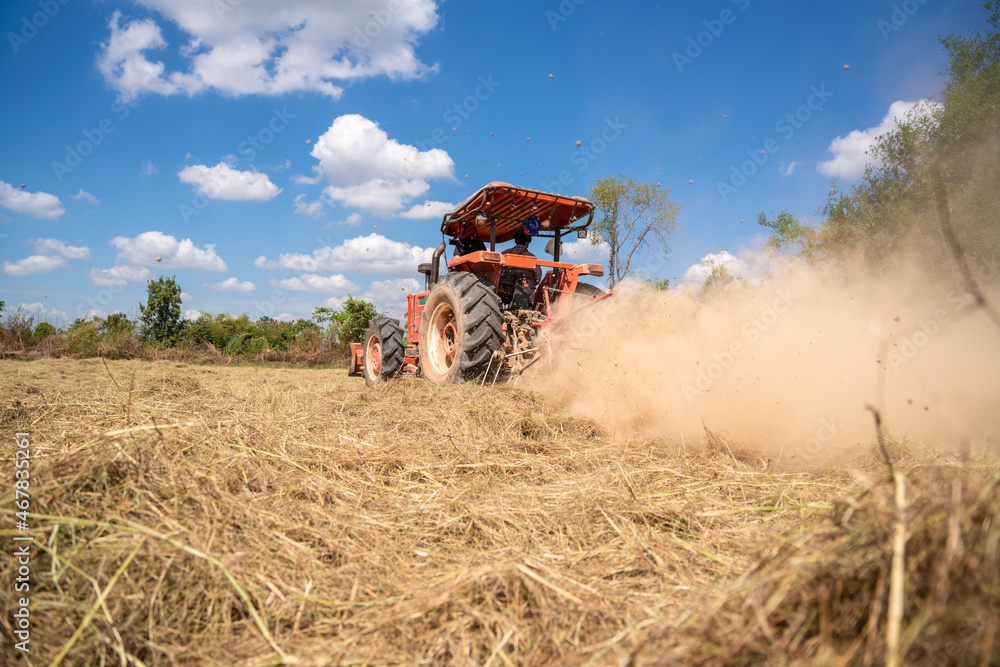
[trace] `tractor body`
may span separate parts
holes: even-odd
[[[524,372],[547,353],[546,346],[567,334],[571,315],[611,295],[579,279],[585,276],[604,276],[601,264],[560,262],[565,237],[585,238],[594,213],[594,205],[586,199],[541,192],[496,182],[486,185],[444,217],[441,226],[443,239],[429,262],[417,268],[425,277],[424,291],[408,295],[405,338],[397,320],[381,317],[372,320],[362,343],[352,343],[351,375],[363,375],[369,385],[405,373],[417,374],[437,383],[457,383],[477,379],[510,377]],[[551,261],[529,255],[498,252],[496,244],[512,241],[527,220],[535,238],[546,239]],[[455,248],[442,276],[440,270],[448,244]]]

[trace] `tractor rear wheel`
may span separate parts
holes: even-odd
[[[404,363],[404,350],[403,333],[396,319],[382,317],[372,319],[369,327],[365,330],[361,365],[363,375],[367,386],[372,386],[382,380],[390,379],[399,373]]]
[[[420,368],[422,375],[435,384],[460,383],[481,376],[487,371],[494,353],[501,349],[503,338],[503,323],[499,299],[491,283],[477,275],[467,272],[453,272],[444,276],[433,289],[427,298],[421,319],[419,335]]]

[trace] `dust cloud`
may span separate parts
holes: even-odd
[[[552,357],[528,384],[563,403],[571,411],[595,419],[618,436],[652,438],[691,447],[706,442],[705,427],[735,444],[793,466],[815,465],[866,451],[875,443],[874,418],[867,405],[879,407],[890,437],[913,446],[996,455],[1000,430],[1000,332],[957,281],[934,281],[912,263],[901,262],[878,277],[861,277],[857,268],[790,262],[762,282],[706,292],[684,287],[663,292],[627,285],[615,296],[578,315],[572,336],[554,344]],[[994,303],[1000,303],[996,288],[987,292]]]

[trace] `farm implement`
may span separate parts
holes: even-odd
[[[548,346],[567,336],[572,315],[611,295],[579,279],[584,276],[603,277],[603,265],[587,263],[579,264],[560,262],[565,237],[585,238],[594,214],[594,203],[580,197],[564,196],[493,182],[476,192],[441,220],[442,241],[427,262],[416,268],[424,277],[424,291],[407,296],[406,336],[398,320],[386,317],[372,319],[361,343],[352,343],[350,375],[362,375],[369,385],[404,374],[416,374],[438,384],[514,377],[524,372],[550,351]],[[549,239],[545,249],[553,260],[542,260],[525,251],[532,238]],[[498,253],[497,244],[517,240],[516,249]],[[454,247],[443,276],[440,270],[448,244]]]

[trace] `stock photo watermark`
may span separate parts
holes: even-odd
[[[735,193],[769,161],[770,157],[781,150],[781,142],[772,136],[763,141],[763,150],[748,148],[745,152],[748,158],[740,163],[731,165],[728,179],[716,181],[716,188],[723,202],[728,201],[729,196]],[[774,128],[783,141],[789,140],[822,109],[825,102],[834,96],[833,92],[828,90],[824,83],[818,87],[814,85],[810,87],[810,94],[802,105],[780,117],[774,124]]]
[[[15,465],[14,482],[15,530],[12,538],[15,547],[12,557],[15,567],[15,574],[12,599],[15,603],[11,621],[11,629],[17,641],[14,645],[15,649],[24,653],[30,653],[31,629],[30,613],[31,569],[31,561],[30,544],[33,539],[28,533],[30,529],[31,490],[30,475],[32,457],[30,449],[31,445],[29,433],[15,433],[14,467]]]
[[[743,354],[759,341],[790,308],[799,297],[793,294],[791,288],[784,288],[776,291],[774,300],[765,309],[745,323],[741,330],[742,339],[733,341],[727,348],[713,353],[711,362],[706,365],[699,364],[699,369],[694,382],[685,384],[681,391],[690,404],[706,392],[710,391],[714,383],[725,375]]]
[[[576,11],[578,6],[583,4],[586,0],[561,0],[555,10],[549,9],[545,11],[545,17],[552,31],[556,31],[560,24],[567,21]]]
[[[736,21],[738,14],[731,9],[727,8],[720,11],[717,18],[703,20],[702,25],[706,28],[692,36],[688,36],[686,46],[683,52],[674,51],[671,56],[679,73],[683,73],[685,68],[695,62],[706,50],[710,48],[723,33],[726,27]],[[730,0],[733,4],[737,6],[740,12],[744,11],[751,5],[751,0]]]
[[[59,14],[61,7],[67,5],[71,0],[40,0],[37,4],[39,11],[21,17],[20,30],[16,33],[11,31],[6,34],[14,54],[18,54],[21,48],[31,40]]]
[[[888,19],[879,19],[876,24],[882,36],[884,41],[888,41],[891,35],[902,28],[909,20],[912,16],[916,14],[922,5],[926,4],[927,0],[905,0],[903,3],[891,5],[892,11]]]
[[[605,118],[604,124],[596,136],[586,142],[578,142],[578,148],[571,153],[568,162],[575,167],[575,171],[567,169],[561,170],[557,175],[557,180],[543,182],[540,186],[542,190],[554,192],[570,185],[575,182],[576,178],[584,173],[595,160],[607,151],[608,147],[620,138],[629,125],[621,121],[620,116],[615,116],[614,119]]]
[[[245,173],[235,170],[231,164],[228,169],[219,168],[226,163],[222,163],[214,168],[204,170],[207,175],[207,180],[198,180],[190,203],[178,203],[178,211],[184,222],[189,224],[192,218],[198,215],[209,206],[210,201],[232,186],[235,180],[246,178]],[[297,116],[288,112],[287,107],[279,109],[274,107],[269,120],[261,127],[238,144],[236,151],[250,163],[273,142],[278,134],[282,133]],[[271,182],[264,175],[262,179],[258,177],[254,180]],[[181,171],[182,179],[185,173]]]

